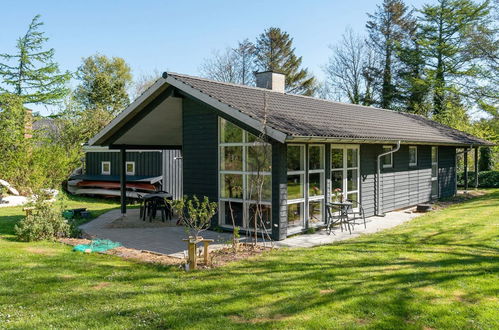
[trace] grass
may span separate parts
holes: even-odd
[[[332,245],[308,249],[284,249],[220,268],[186,273],[177,269],[129,262],[112,256],[74,253],[70,248],[57,243],[23,243],[13,240],[11,227],[19,217],[20,209],[0,209],[0,300],[0,326],[7,328],[247,328],[340,328],[427,329],[434,328],[457,329],[499,329],[499,267],[498,260],[499,188],[483,196],[422,216],[394,229]],[[107,206],[93,203],[87,206],[104,210]]]

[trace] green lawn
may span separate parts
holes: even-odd
[[[222,268],[186,273],[176,269],[128,262],[112,256],[73,253],[70,248],[56,243],[17,243],[11,235],[13,223],[19,219],[20,209],[0,209],[0,285],[0,327],[25,328],[136,328],[240,328],[251,327],[274,328],[399,328],[422,329],[438,328],[459,329],[465,328],[488,329],[499,328],[499,265],[498,260],[499,188],[481,197],[428,214],[391,230],[333,245],[309,249],[282,250],[266,254],[252,260],[234,263]],[[101,210],[114,206],[109,204],[87,204]]]

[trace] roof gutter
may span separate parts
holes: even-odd
[[[382,201],[380,194],[381,180],[381,158],[387,155],[388,155],[392,154],[396,152],[400,149],[401,141],[398,141],[397,144],[396,148],[384,153],[382,153],[377,156],[377,175],[376,198],[376,215],[378,216],[382,216],[386,215],[382,212],[382,205],[381,201]]]
[[[469,144],[458,143],[442,142],[418,141],[400,140],[396,139],[392,140],[388,139],[354,138],[344,138],[328,137],[306,136],[289,136],[286,138],[286,142],[293,143],[351,143],[360,144],[358,143],[367,144],[397,144],[399,140],[401,144],[420,145],[450,146],[457,147],[468,147]],[[475,146],[493,146],[493,144],[475,144]]]

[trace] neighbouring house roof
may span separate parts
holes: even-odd
[[[283,93],[260,88],[221,82],[175,73],[166,73],[90,141],[89,145],[108,145],[113,136],[144,109],[154,98],[171,86],[194,98],[212,106],[223,113],[258,130],[265,126],[265,134],[280,142],[307,141],[326,141],[376,143],[394,143],[398,141],[405,143],[433,144],[467,146],[493,145],[492,143],[433,121],[418,115],[377,108],[337,102],[304,96]]]

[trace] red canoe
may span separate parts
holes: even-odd
[[[120,182],[94,181],[81,181],[77,183],[77,187],[93,187],[105,189],[120,189]],[[155,185],[147,183],[141,183],[136,182],[132,183],[126,183],[127,190],[134,188],[138,190],[145,191],[156,191]]]

